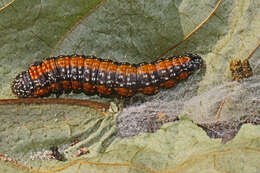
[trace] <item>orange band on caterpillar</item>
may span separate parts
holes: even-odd
[[[28,70],[21,73],[16,77],[12,85],[12,92],[21,98],[34,97],[43,97],[48,96],[53,93],[59,96],[63,92],[68,93],[72,91],[77,93],[82,92],[86,93],[87,95],[98,94],[102,96],[110,96],[111,94],[115,94],[126,97],[131,96],[138,92],[149,95],[156,94],[160,88],[169,88],[177,84],[180,80],[184,80],[192,73],[203,66],[203,61],[199,55],[193,54],[185,54],[187,55],[166,58],[157,60],[151,63],[147,63],[133,64],[116,62],[109,60],[96,58],[95,56],[73,55],[67,56],[51,57],[39,62],[35,62]]]

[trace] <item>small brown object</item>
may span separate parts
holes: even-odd
[[[58,151],[58,147],[57,146],[53,146],[49,149],[52,151],[52,155],[56,160],[63,161],[65,160],[64,156]]]
[[[84,147],[84,148],[77,150],[76,155],[76,157],[78,157],[84,154],[89,153],[89,152],[88,148]]]
[[[255,48],[250,52],[246,58],[242,61],[239,59],[232,60],[230,64],[230,70],[232,74],[232,80],[235,81],[239,81],[244,78],[247,78],[253,75],[252,68],[250,67],[249,60],[255,52],[260,46],[260,41]]]
[[[74,141],[69,145],[72,146],[73,146],[80,142],[80,137],[75,138]]]
[[[157,119],[163,119],[167,117],[167,115],[163,113],[160,113],[155,116]]]
[[[232,76],[232,80],[234,81],[238,81],[244,78],[247,78],[253,75],[252,68],[250,66],[248,59],[246,59],[242,61],[239,59],[234,59],[236,60],[232,60],[230,64],[230,69]]]

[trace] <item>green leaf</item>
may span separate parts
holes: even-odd
[[[31,169],[34,172],[45,172],[84,172],[87,170],[93,172],[180,172],[209,172],[216,171],[223,172],[227,171],[232,172],[257,172],[260,168],[258,163],[260,158],[259,151],[260,142],[259,133],[260,129],[259,126],[248,125],[244,125],[234,140],[224,145],[223,145],[219,139],[210,139],[202,129],[188,121],[184,121],[176,123],[170,123],[164,126],[154,134],[144,134],[128,139],[116,139],[107,149],[105,153],[101,154],[97,154],[90,148],[90,154],[84,157],[71,159],[65,162],[51,161],[30,161],[25,168],[20,168],[9,163],[1,161],[1,167],[14,171],[26,172]]]
[[[232,83],[229,68],[229,63],[232,59],[239,58],[244,59],[260,40],[259,1],[241,0],[231,0],[222,2],[215,15],[197,32],[175,49],[168,53],[169,56],[191,52],[200,54],[205,61],[207,68],[205,74],[196,74],[187,81],[179,84],[176,88],[161,92],[155,96],[146,98],[149,102],[140,106],[136,105],[123,109],[123,114],[110,113],[105,116],[101,112],[87,107],[60,105],[0,105],[0,172],[87,172],[152,172],[156,171],[181,172],[259,172],[259,126],[243,125],[235,139],[224,145],[217,139],[210,139],[203,130],[187,120],[166,124],[154,134],[143,134],[127,139],[116,138],[117,127],[127,127],[125,134],[132,130],[134,136],[139,132],[148,132],[147,127],[141,122],[139,127],[131,126],[140,123],[133,116],[144,118],[153,116],[159,113],[165,113],[170,120],[175,116],[184,115],[198,124],[212,125],[225,122],[229,125],[235,122],[242,123],[249,117],[255,121],[259,119],[260,112],[259,107],[259,77],[260,73],[259,50],[249,59],[255,76],[240,83]],[[0,0],[0,99],[15,98],[10,89],[11,83],[15,76],[22,71],[27,70],[29,65],[46,57],[64,54],[76,54],[95,55],[102,58],[109,58],[116,61],[133,63],[150,62],[154,60],[168,49],[180,41],[207,17],[216,4],[216,0],[205,1],[179,0],[150,1],[90,0],[71,1],[67,0],[36,0],[32,1],[20,0],[12,1]],[[56,145],[68,160],[62,162],[50,158],[50,147]],[[61,97],[84,99],[90,98],[82,94],[65,94]],[[88,148],[89,152],[77,158],[76,152],[83,148]],[[97,96],[91,98],[108,103],[113,99],[104,99]],[[216,117],[219,106],[225,99],[220,116]],[[72,146],[68,145],[79,136],[80,142]],[[128,121],[116,122],[117,117]],[[140,127],[146,128],[138,131]]]

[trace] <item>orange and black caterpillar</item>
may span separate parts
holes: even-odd
[[[126,97],[131,96],[138,92],[149,95],[157,93],[160,88],[170,88],[180,81],[185,79],[193,72],[200,68],[203,64],[203,60],[199,55],[193,54],[187,54],[183,56],[170,57],[165,59],[160,59],[150,63],[131,64],[127,63],[116,62],[106,59],[100,59],[93,56],[76,55],[52,57],[46,59],[40,62],[36,62],[30,66],[29,70],[21,72],[15,79],[12,85],[12,92],[21,98],[34,97],[44,97],[54,93],[58,96],[64,92],[68,93],[72,91],[78,93],[83,92],[89,95],[96,94],[103,96],[110,96],[111,94],[115,94]]]

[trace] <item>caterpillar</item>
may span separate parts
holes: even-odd
[[[125,97],[131,96],[138,92],[148,95],[156,94],[160,88],[170,88],[177,84],[178,82],[187,78],[191,74],[203,65],[203,60],[199,55],[193,54],[186,54],[182,56],[175,56],[156,60],[150,63],[131,64],[124,62],[115,62],[111,60],[98,58],[94,56],[75,55],[52,57],[47,58],[42,61],[37,61],[30,66],[28,70],[24,71],[17,75],[11,86],[12,92],[20,98],[37,97],[46,97],[53,93],[58,96],[64,93],[68,93],[72,91],[76,93],[83,92],[88,95],[98,94],[101,96],[109,96],[113,94]]]

